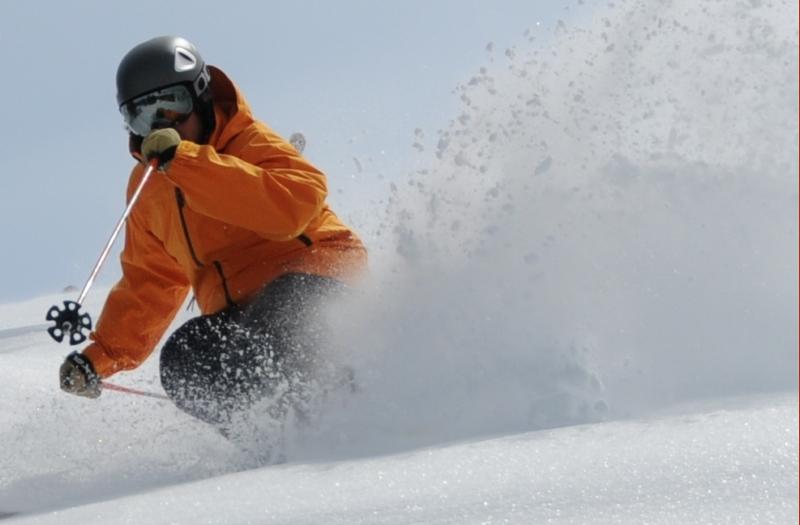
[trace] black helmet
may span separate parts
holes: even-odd
[[[161,36],[144,42],[136,46],[127,53],[120,63],[116,74],[117,94],[117,102],[119,106],[136,97],[172,85],[183,84],[192,85],[190,90],[196,100],[201,100],[201,96],[208,91],[210,76],[205,63],[195,46],[184,38],[173,36]]]

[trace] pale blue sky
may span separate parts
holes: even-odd
[[[258,117],[286,136],[299,129],[309,137],[308,158],[328,173],[333,207],[344,217],[357,213],[366,200],[380,196],[389,179],[411,168],[415,127],[424,129],[428,140],[453,117],[457,102],[452,90],[487,62],[486,43],[493,42],[498,50],[522,42],[524,30],[570,17],[578,1],[508,1],[449,0],[242,2],[173,1],[109,2],[94,1],[64,2],[30,0],[4,3],[0,17],[0,63],[2,67],[0,118],[0,303],[58,291],[70,284],[81,287],[124,207],[124,189],[132,162],[127,152],[127,140],[115,102],[115,71],[120,58],[135,44],[159,34],[178,34],[196,43],[207,62],[221,67],[240,85]],[[116,253],[103,270],[99,283],[109,284],[119,275]],[[353,157],[359,159],[364,170],[358,174]]]

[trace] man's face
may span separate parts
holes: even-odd
[[[196,111],[195,111],[184,121],[173,126],[180,135],[182,140],[186,140],[192,142],[199,143],[202,136],[202,123],[200,118]]]

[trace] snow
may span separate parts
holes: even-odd
[[[399,452],[335,460],[309,459],[246,470],[239,452],[212,431],[188,419],[164,403],[108,392],[97,402],[59,395],[54,381],[40,381],[54,371],[60,357],[44,334],[7,337],[0,344],[4,367],[17,372],[0,385],[4,421],[0,431],[4,445],[0,459],[0,512],[22,512],[3,521],[10,524],[119,523],[247,524],[252,523],[664,523],[788,523],[798,515],[798,399],[795,393],[743,396],[685,404],[643,417],[451,442]],[[44,308],[51,297],[40,300]]]
[[[52,343],[41,328],[47,308],[73,296],[61,294],[0,307],[0,432],[0,519],[14,523],[788,523],[798,516],[798,262],[797,37],[796,2],[633,1],[619,0],[547,29],[536,23],[517,46],[504,51],[487,44],[488,63],[453,93],[462,104],[449,125],[437,132],[418,128],[409,139],[409,155],[418,156],[419,170],[387,179],[389,200],[350,219],[370,246],[373,271],[363,285],[329,312],[339,330],[326,352],[354,371],[359,390],[322,399],[311,428],[290,428],[284,464],[270,465],[164,402],[110,391],[95,401],[63,395],[57,388],[56,371],[67,350]],[[136,371],[113,378],[120,384],[160,393],[156,358]],[[93,290],[85,309],[97,315],[105,292]]]
[[[155,523],[445,523],[786,523],[796,518],[798,510],[798,401],[796,393],[754,394],[680,405],[642,417],[450,442],[397,452],[327,460],[309,457],[284,464],[249,469],[240,452],[214,432],[180,414],[166,403],[108,392],[97,402],[58,394],[54,372],[61,357],[45,333],[18,333],[0,340],[0,355],[4,368],[15,372],[0,384],[2,453],[0,459],[0,512],[22,512],[4,523]],[[21,311],[43,312],[56,297],[47,297],[20,306]],[[158,387],[145,383],[136,385],[153,390]]]

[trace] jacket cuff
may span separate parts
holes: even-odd
[[[172,162],[177,160],[179,164],[183,161],[195,161],[201,148],[201,145],[183,139],[177,146]]]
[[[182,140],[178,145],[173,158],[169,163],[169,166],[165,173],[166,178],[174,184],[180,186],[178,181],[187,169],[192,167],[197,161],[198,154],[201,146],[191,141]]]
[[[106,378],[109,377],[119,370],[119,367],[114,359],[110,357],[104,348],[99,343],[95,341],[85,348],[82,353],[90,362],[93,367],[96,374],[102,378]]]

